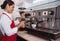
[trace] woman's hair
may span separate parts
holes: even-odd
[[[14,4],[14,2],[10,0],[5,0],[1,6],[2,9],[6,9],[5,8],[7,4],[10,6]]]

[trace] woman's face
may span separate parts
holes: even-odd
[[[9,13],[12,13],[14,10],[14,3],[13,5],[9,5],[11,6],[7,5],[7,9]]]

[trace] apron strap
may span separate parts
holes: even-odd
[[[11,19],[7,14],[3,13],[4,15],[8,16],[9,19],[11,20]]]
[[[7,14],[3,13],[2,14],[6,15],[11,21],[11,19]],[[4,36],[6,35],[5,33]]]

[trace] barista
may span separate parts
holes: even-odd
[[[3,36],[1,41],[16,41],[17,37],[16,36],[18,35],[16,34],[19,28],[25,25],[24,22],[21,21],[17,26],[16,26],[14,21],[11,15],[14,10],[14,5],[15,5],[13,1],[11,0],[5,0],[1,6],[1,7],[3,10],[0,22],[1,26],[1,28],[0,28],[2,32]]]

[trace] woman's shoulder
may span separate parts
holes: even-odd
[[[6,15],[2,14],[1,17],[1,19],[7,19],[5,18],[9,19],[8,18]]]
[[[0,20],[4,22],[5,21],[11,21],[6,15],[2,14],[1,17],[1,19]]]

